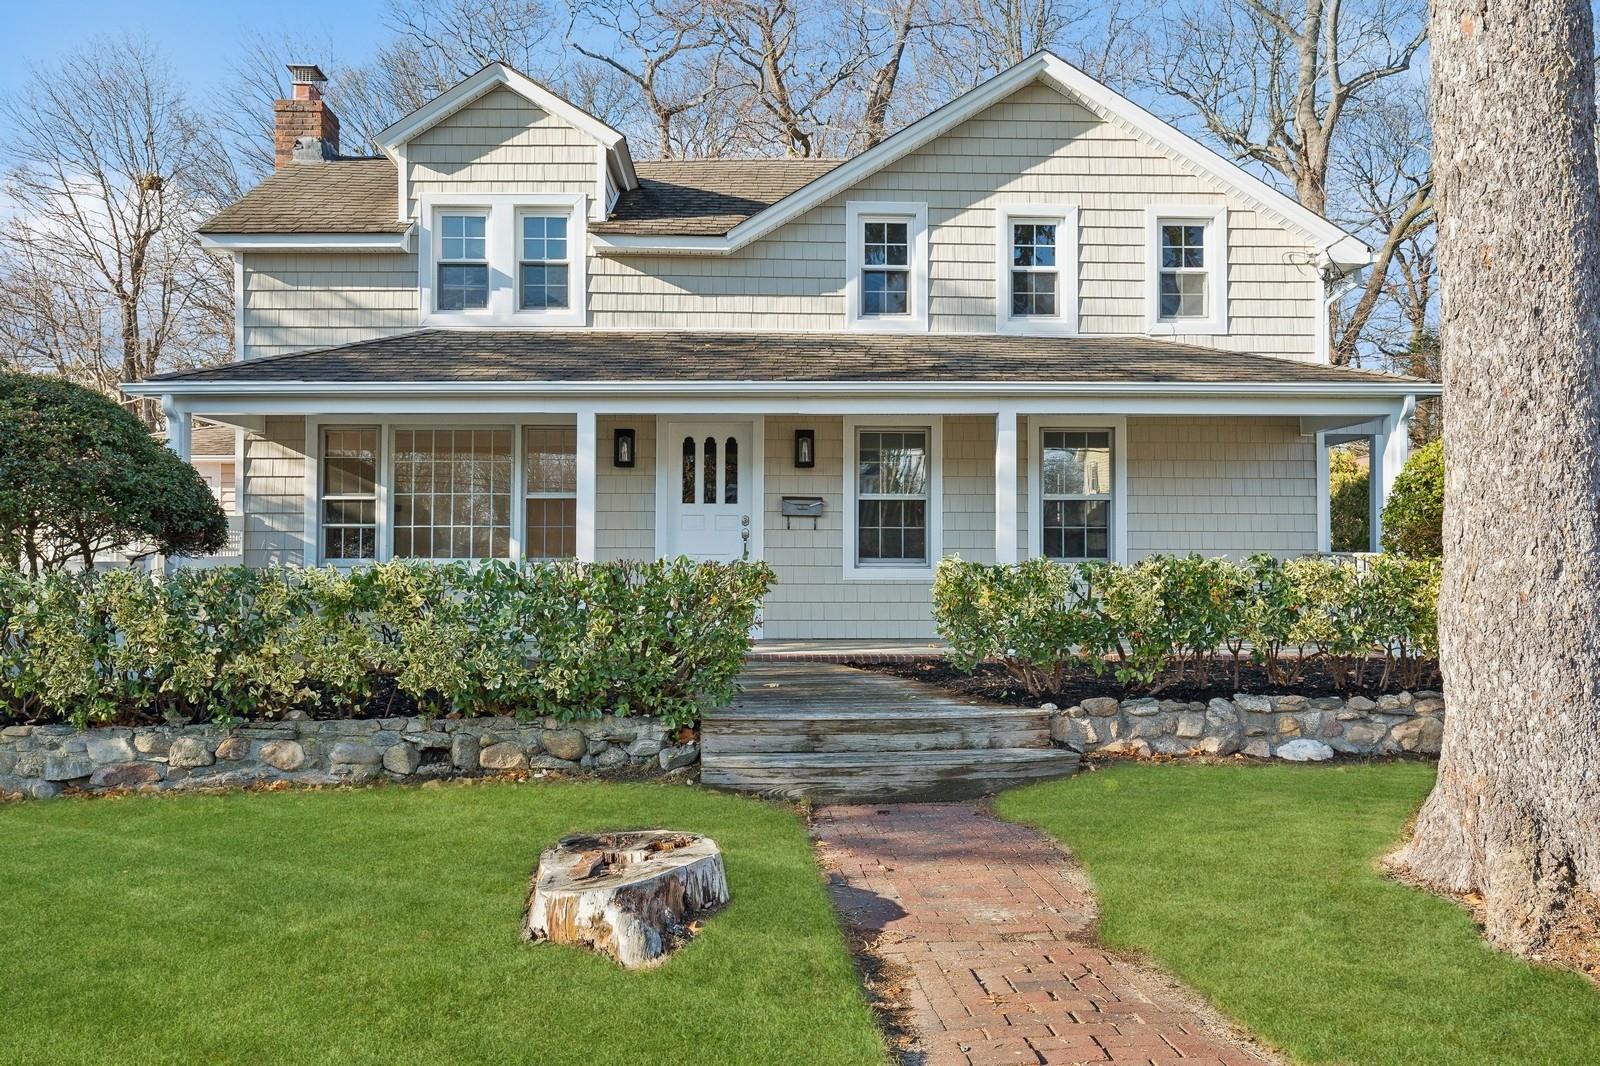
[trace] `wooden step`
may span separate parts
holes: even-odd
[[[797,753],[713,754],[707,750],[702,757],[702,783],[715,787],[794,799],[805,797],[820,802],[906,802],[968,799],[1031,782],[1065,777],[1077,770],[1079,755],[1066,750],[1027,748],[948,751],[915,751],[872,753]]]
[[[755,753],[937,751],[985,749],[1026,749],[1051,747],[1047,713],[1023,708],[967,707],[960,708],[874,709],[745,710],[736,705],[708,715],[702,725],[702,752],[736,754]]]

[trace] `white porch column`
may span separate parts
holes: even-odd
[[[1387,419],[1386,432],[1375,443],[1381,450],[1381,456],[1375,454],[1372,468],[1379,476],[1368,483],[1377,491],[1370,492],[1372,542],[1374,550],[1380,549],[1382,535],[1381,512],[1409,456],[1409,426],[1415,411],[1416,396],[1407,396],[1399,410]]]
[[[591,408],[576,411],[576,557],[581,561],[594,561],[596,552],[596,519],[598,444],[596,412]]]
[[[994,559],[997,564],[1009,565],[1018,562],[1017,497],[1018,413],[1016,406],[1004,406],[996,414],[996,436],[994,469],[995,485],[995,538]]]
[[[192,421],[190,415],[185,411],[180,411],[175,398],[172,394],[163,394],[161,401],[162,412],[167,424],[167,445],[179,458],[187,462],[191,457],[191,437]]]

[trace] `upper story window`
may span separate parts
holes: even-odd
[[[425,326],[468,326],[476,328],[578,327],[587,325],[586,266],[588,196],[575,194],[463,193],[421,193],[419,252],[420,323]]]
[[[521,217],[518,281],[519,289],[519,308],[525,310],[565,309],[569,304],[568,219],[565,215],[548,214],[528,214]]]
[[[846,282],[846,322],[857,328],[897,330],[924,330],[928,329],[926,205],[917,203],[853,202],[846,204],[846,222],[849,257]]]
[[[439,218],[438,290],[437,307],[443,311],[481,310],[488,308],[489,290],[489,270],[487,254],[487,217],[482,214],[441,214]]]
[[[1060,204],[1001,205],[997,210],[996,307],[997,328],[1002,332],[1071,334],[1077,330],[1077,260],[1078,231],[1076,206]]]
[[[1210,334],[1227,332],[1227,209],[1214,206],[1161,206],[1147,209],[1147,313],[1149,333],[1157,334]]]

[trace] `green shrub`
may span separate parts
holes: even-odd
[[[1370,467],[1370,452],[1365,447],[1358,453],[1351,445],[1329,448],[1330,537],[1332,550],[1336,552],[1367,552],[1371,550]]]
[[[1214,557],[1151,557],[1133,565],[1061,564],[1035,559],[1013,566],[988,566],[947,559],[940,564],[934,586],[934,616],[941,636],[950,643],[952,664],[969,673],[986,660],[999,663],[1035,697],[1058,691],[1067,672],[1076,668],[1102,673],[1110,656],[1120,683],[1153,693],[1186,680],[1205,688],[1220,670],[1237,682],[1246,653],[1262,664],[1275,684],[1293,685],[1309,661],[1324,661],[1341,689],[1364,683],[1368,663],[1376,656],[1384,663],[1380,687],[1395,678],[1410,686],[1420,684],[1436,649],[1437,560],[1382,556],[1363,561],[1309,557],[1280,562],[1263,554],[1240,564]]]
[[[197,471],[153,438],[142,423],[105,396],[68,381],[6,371],[0,377],[0,559],[36,574],[75,564],[91,567],[98,552],[123,551],[139,543],[163,554],[207,554],[222,549],[228,534],[226,517]]]
[[[1443,554],[1442,526],[1444,503],[1445,462],[1442,441],[1436,440],[1412,453],[1395,482],[1382,513],[1382,543],[1384,551],[1418,558],[1439,556]]]
[[[692,722],[702,708],[728,699],[773,574],[764,564],[695,563],[681,559],[651,563],[430,565],[393,562],[343,571],[231,568],[182,570],[161,581],[132,571],[27,576],[0,570],[0,703],[14,718],[106,722],[158,715],[216,720],[280,716],[295,708],[321,715],[381,714],[401,695],[433,714],[591,717],[610,713],[654,716],[671,728]]]

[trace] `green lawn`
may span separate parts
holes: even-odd
[[[1323,767],[1123,765],[1006,794],[998,802],[1002,816],[1039,826],[1072,848],[1087,867],[1102,902],[1102,935],[1112,947],[1145,951],[1190,983],[1233,1018],[1303,1063],[1380,1064],[1600,1064],[1600,996],[1583,978],[1516,962],[1485,947],[1467,914],[1449,902],[1383,879],[1373,861],[1392,846],[1432,784],[1432,767],[1415,763]]]
[[[0,1063],[58,1063],[801,1063],[882,1064],[885,1054],[830,910],[800,819],[778,806],[676,786],[542,783],[467,787],[53,801],[0,806]],[[734,901],[686,948],[657,970],[628,973],[582,950],[520,942],[519,925],[529,876],[540,849],[574,829],[662,826],[710,833],[722,845]]]

